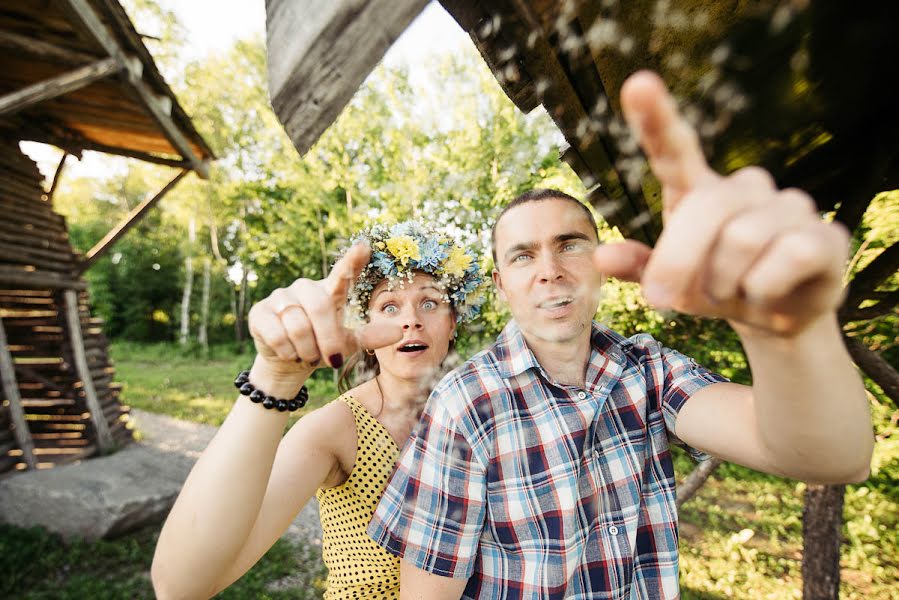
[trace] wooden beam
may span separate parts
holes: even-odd
[[[171,101],[165,102],[143,81],[140,61],[129,57],[91,6],[87,0],[65,0],[71,12],[83,27],[87,29],[104,49],[125,68],[128,74],[127,83],[134,91],[138,99],[154,118],[170,142],[192,166],[193,170],[202,178],[207,179],[209,175],[208,163],[200,156],[196,154],[187,139],[171,117]]]
[[[87,283],[68,275],[45,271],[29,271],[5,265],[0,265],[0,284],[10,284],[28,289],[87,289]]]
[[[19,51],[33,57],[71,66],[79,66],[97,60],[96,56],[60,47],[48,42],[6,31],[0,31],[0,47]]]
[[[87,150],[132,158],[146,162],[182,169],[192,169],[192,165],[188,160],[160,156],[136,150],[94,142],[80,137],[55,135],[47,131],[34,128],[15,132],[27,140],[44,143],[56,146],[71,154]]]
[[[85,352],[82,333],[78,297],[78,293],[74,290],[65,290],[63,293],[66,317],[70,336],[70,340],[77,373],[82,382],[87,403],[98,438],[98,446],[102,452],[112,448],[113,442],[107,421],[98,398]]]
[[[0,97],[0,115],[11,114],[33,105],[65,94],[84,87],[94,82],[107,77],[118,72],[121,68],[114,58],[106,58],[63,74],[28,86]]]
[[[108,233],[92,248],[88,251],[84,259],[76,269],[79,274],[84,272],[109,250],[115,242],[140,220],[144,214],[168,193],[190,171],[184,169],[160,191],[154,196],[146,199],[132,210],[127,217]]]
[[[304,154],[333,122],[392,44],[427,4],[426,0],[266,0],[266,27],[268,58],[269,94],[274,111],[300,154]]]
[[[52,204],[53,197],[57,188],[69,154],[68,152],[65,152],[61,158],[57,168],[50,188],[47,194],[47,200]]]
[[[18,445],[23,453],[23,457],[29,469],[36,469],[36,460],[34,456],[34,445],[22,405],[17,383],[13,359],[9,351],[8,342],[1,318],[0,321],[0,373],[4,394],[9,404],[10,413],[14,427],[14,435]]]

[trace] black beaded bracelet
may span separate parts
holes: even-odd
[[[252,402],[260,404],[267,409],[276,409],[281,412],[287,410],[292,412],[300,408],[304,407],[308,400],[308,391],[305,385],[303,385],[295,398],[289,400],[285,399],[277,399],[256,388],[249,380],[250,371],[246,370],[241,372],[233,382],[241,394],[249,397]]]

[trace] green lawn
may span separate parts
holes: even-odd
[[[109,351],[116,370],[116,380],[123,384],[122,403],[139,409],[212,425],[220,425],[227,415],[237,395],[233,382],[237,374],[251,365],[254,354],[237,354],[225,348],[213,348],[206,357],[196,348],[184,350],[173,344],[142,345],[129,343],[113,343]],[[331,370],[323,370],[316,373],[308,384],[310,399],[306,407],[296,412],[294,419],[336,397],[336,388],[330,378]]]
[[[687,600],[710,600],[722,598],[801,598],[801,527],[803,484],[764,475],[736,466],[724,464],[682,511],[680,532],[683,598]],[[147,575],[158,530],[158,525],[113,541],[65,544],[41,531],[0,527],[0,554],[5,562],[0,572],[0,598],[54,599],[61,598],[131,599],[153,597]],[[874,411],[879,435],[872,477],[862,485],[850,486],[846,498],[841,598],[870,600],[895,598],[899,559],[899,412],[884,402],[875,402]],[[124,384],[123,401],[134,407],[211,424],[222,423],[236,394],[231,383],[235,373],[249,364],[250,358],[218,349],[207,358],[169,346],[112,345],[118,380]],[[316,548],[294,547],[280,541],[258,565],[220,598],[318,598],[324,572]],[[334,386],[325,371],[311,384],[311,408],[334,398]],[[688,457],[675,450],[677,476],[682,477],[694,466]],[[275,592],[266,587],[290,574],[300,577],[291,587]]]

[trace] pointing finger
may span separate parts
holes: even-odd
[[[626,281],[639,281],[642,277],[643,271],[652,251],[649,247],[642,243],[634,240],[627,240],[623,242],[601,244],[595,250],[592,258],[594,264],[598,271],[607,276],[614,277]]]
[[[658,75],[648,71],[640,71],[630,76],[622,86],[621,95],[622,108],[626,119],[638,138],[650,162],[650,166],[662,185],[664,209],[667,214],[677,206],[683,196],[702,180],[715,174],[708,165],[702,152],[697,134],[678,111],[675,101]]]
[[[400,341],[403,337],[403,331],[402,326],[394,323],[374,323],[362,326],[352,332],[351,343],[356,346],[354,350],[360,348],[375,349],[391,345]]]
[[[333,298],[338,301],[345,299],[348,290],[355,281],[370,259],[370,249],[365,243],[356,243],[335,264],[327,278],[323,280],[326,292]]]

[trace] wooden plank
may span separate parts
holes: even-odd
[[[14,426],[14,432],[17,443],[22,452],[25,462],[30,469],[36,469],[36,460],[34,454],[34,445],[21,402],[15,372],[14,364],[8,349],[8,343],[2,320],[0,318],[0,373],[4,394],[9,404],[9,410]]]
[[[29,141],[34,141],[53,145],[63,149],[76,147],[80,150],[88,150],[133,158],[146,162],[184,169],[190,169],[192,165],[188,160],[169,158],[141,151],[123,147],[104,144],[82,138],[74,139],[68,139],[53,135],[47,132],[32,130],[23,133]]]
[[[0,284],[11,284],[33,289],[49,288],[54,289],[74,289],[83,290],[87,289],[87,283],[66,274],[37,270],[26,270],[0,264]]]
[[[118,72],[121,68],[115,59],[107,58],[52,78],[28,86],[24,88],[0,97],[0,115],[11,114],[28,107],[62,95],[83,87]]]
[[[78,298],[76,290],[67,289],[63,292],[65,308],[71,346],[75,362],[76,370],[83,384],[86,401],[91,414],[91,418],[98,436],[98,444],[101,451],[105,451],[111,448],[113,443],[107,422],[103,416],[103,411],[95,390],[92,377],[84,351]]]
[[[390,46],[427,4],[427,0],[312,0],[301,2],[294,0],[266,0],[266,19],[268,58],[269,94],[275,112],[300,154],[304,154],[335,119]]]
[[[46,41],[25,36],[9,31],[0,31],[0,47],[25,53],[31,57],[64,64],[71,66],[78,66],[96,60],[95,56],[85,53],[58,46]]]
[[[209,177],[208,163],[194,151],[184,134],[171,118],[171,99],[162,100],[142,79],[142,71],[138,68],[141,64],[139,60],[134,60],[127,56],[118,42],[91,6],[86,0],[65,0],[69,8],[81,23],[119,64],[124,66],[128,74],[127,83],[156,121],[174,147],[189,161],[199,176],[205,179]]]
[[[172,189],[190,171],[184,169],[155,196],[146,199],[132,210],[124,219],[86,253],[85,258],[76,269],[79,274],[89,268],[111,248],[113,244],[142,218],[144,214]]]

